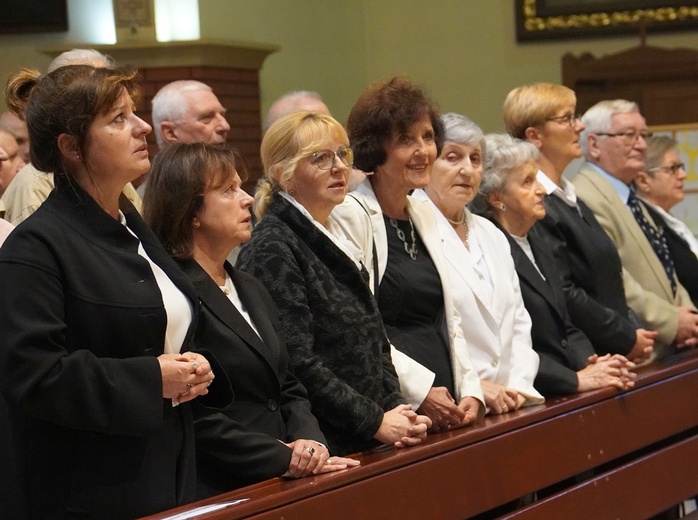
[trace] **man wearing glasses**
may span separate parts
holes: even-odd
[[[583,115],[582,122],[586,127],[580,137],[586,161],[573,181],[577,194],[593,211],[598,221],[617,246],[623,266],[623,282],[628,304],[644,322],[646,328],[658,331],[654,350],[656,358],[672,353],[674,347],[682,348],[698,344],[698,314],[685,288],[678,282],[665,239],[662,233],[654,224],[645,207],[640,204],[631,186],[638,173],[644,169],[647,144],[650,133],[636,103],[624,100],[608,100],[597,103]]]

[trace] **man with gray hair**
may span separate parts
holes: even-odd
[[[295,91],[286,93],[276,100],[270,107],[263,125],[263,133],[271,126],[271,124],[284,115],[295,111],[304,110],[313,111],[332,116],[329,110],[318,92],[304,90],[302,91]]]
[[[174,142],[182,142],[186,143],[201,142],[212,144],[225,143],[230,126],[225,118],[226,110],[208,85],[194,80],[179,80],[170,83],[161,88],[152,100],[152,111],[153,125],[158,147]]]
[[[0,208],[4,208],[4,219],[16,226],[31,215],[46,199],[54,188],[53,172],[40,172],[30,164],[26,164],[17,174],[2,195],[0,202]],[[95,67],[113,67],[114,63],[111,58],[93,49],[73,49],[57,56],[48,66],[47,74],[61,67],[71,65],[89,65]],[[140,212],[141,209],[141,199],[132,185],[128,183],[125,187],[123,193]]]
[[[623,282],[628,304],[645,323],[647,329],[659,331],[654,345],[656,356],[661,357],[671,353],[673,347],[695,346],[698,342],[698,315],[685,288],[678,282],[670,259],[665,254],[666,241],[639,202],[631,186],[636,176],[645,167],[645,156],[649,134],[645,120],[635,103],[624,100],[609,100],[597,103],[584,114],[582,121],[586,127],[580,138],[586,161],[573,181],[577,194],[593,211],[598,221],[618,248],[623,267]]]

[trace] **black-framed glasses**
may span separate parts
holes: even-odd
[[[641,131],[632,130],[628,130],[623,132],[610,133],[594,132],[593,133],[599,136],[618,137],[622,138],[626,144],[633,144],[641,137],[646,141],[651,138],[653,134],[645,130]]]
[[[354,159],[353,150],[349,147],[343,147],[335,152],[331,150],[319,150],[310,155],[315,165],[322,170],[330,170],[334,167],[335,156],[340,159],[342,163],[348,167],[352,167]]]
[[[652,168],[648,170],[649,173],[653,173],[659,171],[665,171],[669,173],[673,176],[676,176],[680,170],[685,170],[685,163],[676,163],[666,166],[661,166]]]
[[[546,117],[546,121],[553,121],[565,125],[572,127],[583,118],[581,114],[573,114],[569,113],[562,116],[558,116],[547,118]]]

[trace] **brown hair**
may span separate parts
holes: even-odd
[[[81,155],[85,155],[87,133],[94,119],[110,110],[124,90],[137,102],[140,92],[135,80],[137,72],[134,68],[111,69],[107,68],[97,68],[87,65],[72,65],[61,67],[46,75],[42,75],[36,70],[22,69],[10,77],[5,88],[5,101],[11,110],[26,119],[31,146],[30,150],[32,164],[41,171],[62,173],[66,171],[64,162],[58,146],[58,137],[62,134],[76,136]]]
[[[218,188],[230,181],[236,170],[243,181],[247,178],[246,169],[238,152],[224,145],[200,143],[173,143],[160,151],[155,157],[147,182],[143,203],[143,216],[170,255],[183,259],[191,258],[193,247],[192,221],[202,207],[203,196],[207,191]]]
[[[373,82],[361,95],[351,111],[347,126],[349,138],[354,154],[354,166],[365,172],[375,172],[387,159],[386,146],[396,134],[405,132],[415,123],[426,116],[430,118],[439,155],[444,142],[444,129],[437,109],[422,89],[416,86],[406,77],[398,76],[386,81]]]

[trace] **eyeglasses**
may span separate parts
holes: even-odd
[[[581,114],[570,114],[572,113],[561,116],[558,116],[547,118],[546,121],[554,121],[563,125],[567,125],[571,127],[582,119]]]
[[[648,170],[649,173],[653,173],[659,171],[667,171],[671,176],[676,176],[680,170],[685,170],[685,163],[676,163],[671,165],[655,167]]]
[[[646,141],[651,138],[653,134],[645,130],[644,131],[628,130],[624,132],[610,133],[592,132],[599,136],[620,137],[627,144],[634,144],[640,136]]]
[[[320,150],[308,156],[313,159],[313,163],[319,168],[323,170],[330,170],[334,167],[335,161],[335,156],[340,159],[343,164],[349,167],[353,165],[354,158],[353,151],[350,147],[343,147],[336,152],[329,150]]]

